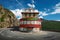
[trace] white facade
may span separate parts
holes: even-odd
[[[29,23],[30,25],[30,21],[26,21],[28,25]]]
[[[33,27],[32,32],[39,32],[40,30],[40,28],[34,28]],[[20,31],[27,31],[27,28],[19,28]]]
[[[21,21],[20,24],[41,24],[41,22],[37,21]]]
[[[31,20],[31,24],[34,24],[36,22],[32,21]]]
[[[33,30],[31,31],[35,32],[39,32],[40,30],[40,28],[33,28]]]

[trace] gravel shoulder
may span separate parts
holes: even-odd
[[[2,28],[4,29],[0,29],[0,40],[60,40],[60,33],[58,32],[52,32],[46,31],[34,32],[26,33],[18,31],[11,31],[11,30],[7,28]]]

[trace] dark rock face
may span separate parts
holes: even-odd
[[[0,28],[8,27],[19,26],[19,22],[13,13],[7,9],[6,9],[1,6],[0,7]]]

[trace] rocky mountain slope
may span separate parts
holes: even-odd
[[[7,9],[6,9],[0,5],[0,28],[8,27],[19,26],[19,22],[13,13]]]

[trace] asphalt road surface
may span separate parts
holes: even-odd
[[[34,32],[26,33],[18,31],[11,31],[11,30],[7,28],[2,28],[4,29],[0,29],[0,40],[60,40],[60,33],[58,32],[52,32],[46,31]]]

